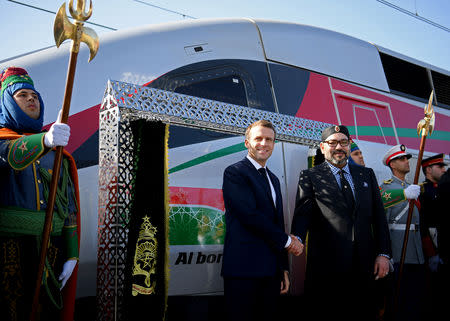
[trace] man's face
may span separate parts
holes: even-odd
[[[328,137],[325,142],[321,142],[320,145],[321,150],[324,155],[325,159],[334,165],[338,167],[343,167],[346,163],[350,153],[350,147],[348,138],[345,134],[341,133],[335,133]],[[340,142],[336,146],[332,146],[335,142]],[[342,146],[341,143],[347,144],[346,146]]]
[[[389,164],[395,175],[396,172],[404,175],[408,173],[409,173],[410,169],[409,161],[407,157],[406,156],[402,156],[392,160]]]
[[[37,93],[31,89],[20,89],[14,93],[13,97],[15,101],[22,111],[28,116],[33,119],[38,119],[40,115],[40,104]]]
[[[438,183],[442,175],[445,173],[446,169],[445,165],[439,164],[433,164],[435,165],[428,166],[426,169],[426,177],[430,180],[435,183]]]
[[[365,166],[364,159],[361,150],[357,149],[358,150],[352,151],[350,155],[354,162],[359,165],[364,166]]]
[[[275,134],[273,130],[269,128],[261,126],[254,126],[250,131],[245,141],[245,145],[248,150],[248,154],[262,166],[265,166],[266,162],[271,155],[274,147],[274,143]]]

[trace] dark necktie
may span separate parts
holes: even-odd
[[[261,168],[258,169],[258,171],[263,177],[266,183],[267,190],[268,190],[271,197],[273,203],[273,201],[272,192],[270,186],[269,179],[267,175],[266,169],[261,167]]]
[[[350,185],[344,175],[344,171],[340,169],[339,173],[341,182],[341,189],[343,193],[344,197],[344,198],[346,202],[350,208],[352,212],[351,214],[353,215],[354,203],[354,198],[352,190]]]
[[[263,176],[265,181],[267,183],[267,187],[269,188],[270,191],[270,185],[266,170],[266,169],[262,167],[258,169],[259,173]]]

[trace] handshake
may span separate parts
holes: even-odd
[[[296,236],[291,234],[290,236],[291,240],[291,242],[289,246],[286,249],[288,252],[296,256],[298,256],[302,254],[304,247],[304,246]]]

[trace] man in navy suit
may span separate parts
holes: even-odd
[[[375,318],[377,300],[375,282],[388,274],[391,251],[388,227],[377,181],[372,169],[351,164],[347,162],[350,152],[350,136],[346,126],[332,126],[323,130],[320,146],[326,162],[300,173],[297,196],[292,227],[292,232],[300,237],[303,241],[307,240],[306,259],[305,298],[311,301],[307,305],[313,319],[322,319],[343,317],[347,320],[370,320]]]
[[[289,288],[288,267],[288,252],[297,255],[301,254],[303,247],[297,237],[285,233],[284,228],[283,208],[280,184],[278,179],[265,165],[273,150],[275,142],[275,129],[269,121],[261,120],[250,125],[247,129],[245,135],[245,145],[248,150],[248,155],[242,160],[226,168],[224,173],[223,184],[223,195],[225,206],[226,231],[224,247],[222,273],[224,280],[224,290],[227,314],[230,320],[275,320],[277,315],[277,303],[279,294],[287,293]]]

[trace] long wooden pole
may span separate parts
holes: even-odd
[[[57,146],[56,149],[50,186],[43,232],[41,245],[40,258],[38,268],[35,288],[30,319],[31,321],[35,321],[39,302],[40,291],[47,252],[52,225],[53,216],[58,182],[60,175],[60,168],[62,160],[63,146]],[[69,115],[71,99],[77,60],[78,52],[71,52],[68,70],[62,111],[61,114],[61,123],[67,123],[68,115]]]
[[[427,135],[431,134],[434,128],[434,120],[435,120],[432,102],[434,95],[434,90],[432,90],[429,99],[428,104],[425,108],[425,118],[419,121],[417,128],[418,128],[418,133],[421,139],[413,184],[417,185],[420,173],[420,171]],[[408,241],[410,228],[414,206],[415,200],[409,200],[409,207],[402,249],[401,256],[397,278],[397,282],[395,290],[394,301],[394,316],[396,316],[398,309],[398,305],[400,293],[402,276],[403,275],[404,263],[406,255]]]
[[[394,303],[394,311],[398,311],[398,304],[401,285],[401,282],[406,254],[407,246],[409,235],[410,227],[412,219],[412,215],[413,213],[415,200],[409,200],[409,207],[404,237],[403,244],[399,266],[398,276],[395,290]],[[415,186],[418,182],[420,172],[421,164],[423,156],[426,139],[427,135],[422,135],[420,145],[414,179]]]
[[[56,46],[58,47],[66,40],[71,39],[73,40],[71,48],[68,68],[60,122],[67,123],[69,113],[75,74],[80,42],[85,42],[90,50],[90,57],[89,61],[94,58],[98,50],[98,38],[94,30],[88,28],[83,26],[83,22],[89,19],[92,13],[92,0],[90,2],[90,6],[87,14],[85,11],[85,0],[78,0],[76,10],[73,6],[73,0],[69,0],[69,9],[72,16],[75,20],[75,24],[70,23],[65,11],[65,2],[60,8],[55,18],[54,31]],[[56,149],[52,175],[47,203],[46,213],[42,237],[40,257],[38,268],[35,288],[30,317],[31,321],[35,321],[39,302],[40,291],[51,230],[58,182],[60,175],[60,167],[62,162],[63,146],[57,146]]]

